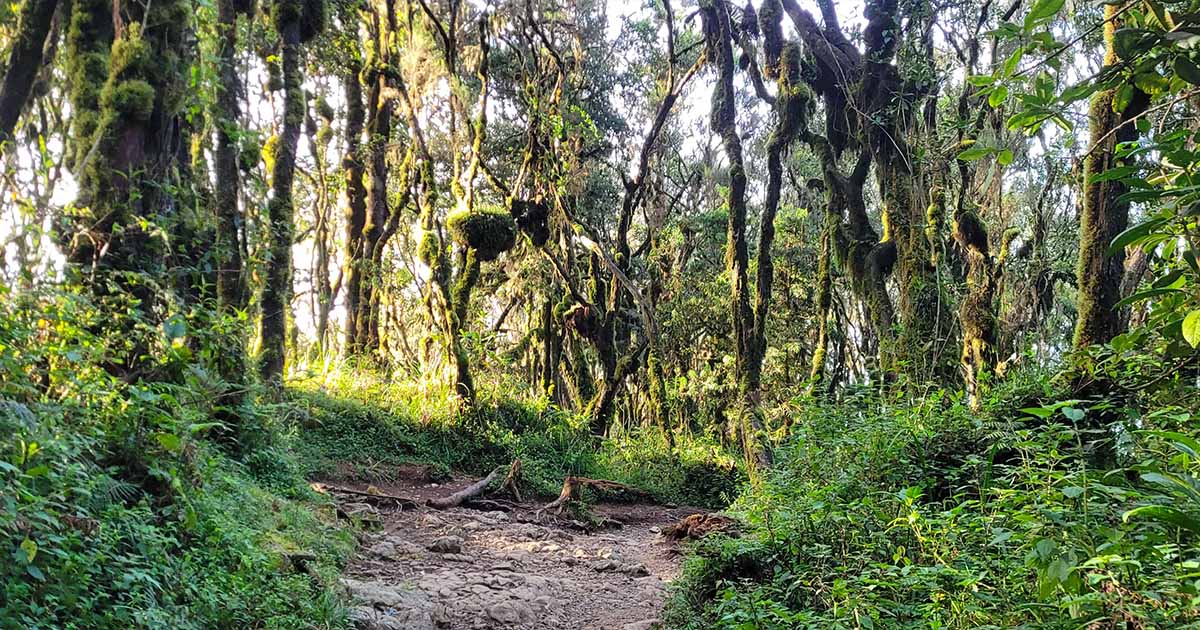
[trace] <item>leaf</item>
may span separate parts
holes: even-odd
[[[1098,174],[1093,175],[1088,178],[1088,183],[1096,183],[1123,179],[1137,172],[1140,168],[1131,164],[1124,166],[1120,166],[1108,169]]]
[[[1133,86],[1126,84],[1122,84],[1116,91],[1113,97],[1112,104],[1112,110],[1116,113],[1121,113],[1129,104],[1132,100],[1133,92]]]
[[[1055,410],[1041,407],[1032,407],[1030,408],[1023,408],[1019,410],[1023,413],[1041,418],[1047,418],[1051,416]]]
[[[1010,56],[1006,61],[1003,68],[1003,73],[1006,77],[1011,76],[1015,73],[1017,69],[1025,51],[1024,47],[1018,47]]]
[[[158,442],[165,450],[173,452],[179,449],[182,443],[181,439],[176,435],[170,433],[160,432],[153,435]]]
[[[50,467],[44,464],[28,469],[25,474],[31,477],[36,477],[45,475],[50,472]]]
[[[1039,22],[1052,18],[1061,10],[1064,5],[1064,0],[1038,0],[1034,5],[1025,19],[1025,27],[1028,31]]]
[[[23,551],[26,557],[25,561],[27,564],[33,562],[37,555],[38,551],[38,544],[29,538],[25,538],[19,545],[20,550]]]
[[[169,318],[162,324],[164,335],[170,340],[179,339],[187,335],[187,324],[185,319],[178,314]]]
[[[973,161],[978,160],[991,154],[993,150],[989,147],[973,146],[961,152],[956,156],[958,160],[965,161]]]
[[[1200,458],[1200,442],[1193,438],[1182,433],[1167,431],[1151,430],[1144,433],[1165,439],[1170,440],[1173,447],[1195,459]]]
[[[1075,499],[1080,497],[1084,492],[1084,488],[1076,486],[1070,486],[1062,489],[1063,495],[1071,499]]]
[[[1002,85],[996,87],[989,96],[988,101],[989,106],[993,108],[999,107],[1004,102],[1008,95],[1008,88]]]
[[[997,160],[1001,165],[1006,166],[1012,163],[1014,158],[1013,153],[1010,149],[1003,149],[997,156]]]
[[[1148,234],[1161,225],[1161,221],[1157,220],[1153,220],[1140,223],[1129,228],[1119,234],[1114,238],[1107,251],[1108,255],[1111,255],[1134,243]]]
[[[1086,415],[1084,411],[1074,407],[1065,407],[1061,409],[1062,414],[1069,419],[1075,422],[1082,420]]]
[[[1166,78],[1154,71],[1150,71],[1138,74],[1134,78],[1134,83],[1139,89],[1148,94],[1153,95],[1163,92],[1168,88],[1169,83]]]
[[[1173,507],[1160,505],[1147,505],[1130,510],[1123,515],[1123,519],[1126,523],[1133,517],[1145,517],[1184,529],[1200,535],[1200,522],[1193,516]]]
[[[32,577],[39,581],[44,582],[46,578],[44,574],[41,569],[34,565],[30,564],[26,566],[26,572]]]
[[[1185,81],[1193,85],[1200,85],[1200,68],[1186,56],[1181,55],[1176,57],[1173,66],[1174,73]]]
[[[1200,309],[1192,311],[1185,316],[1182,326],[1182,332],[1184,339],[1188,343],[1194,348],[1200,346]]]

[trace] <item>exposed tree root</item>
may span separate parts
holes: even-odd
[[[555,500],[539,509],[538,513],[554,509],[556,514],[560,514],[572,500],[578,500],[580,491],[585,487],[600,491],[611,492],[617,492],[640,498],[650,498],[650,493],[617,482],[580,477],[568,476],[564,481],[559,497]]]
[[[388,506],[406,509],[418,507],[418,502],[409,498],[386,494],[377,490],[372,486],[366,491],[320,483],[312,483],[311,488],[318,493],[329,494],[334,496],[341,495],[356,497],[365,503],[378,506]]]
[[[501,492],[507,490],[512,495],[516,502],[521,502],[522,500],[519,488],[519,481],[521,474],[522,464],[520,459],[515,459],[510,466],[509,471],[500,487]]]

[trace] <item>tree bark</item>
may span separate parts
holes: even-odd
[[[1149,105],[1149,96],[1134,86],[1132,99],[1121,112],[1114,112],[1113,104],[1118,87],[1093,96],[1090,111],[1091,143],[1084,167],[1085,178],[1080,219],[1080,248],[1077,269],[1077,318],[1074,333],[1074,348],[1079,351],[1089,346],[1106,343],[1122,331],[1121,316],[1116,306],[1121,298],[1121,284],[1125,255],[1124,250],[1108,253],[1111,241],[1128,227],[1129,204],[1118,200],[1129,189],[1120,181],[1093,181],[1097,176],[1118,165],[1115,150],[1118,144],[1133,140],[1138,133],[1134,124],[1125,124],[1142,114]],[[1118,26],[1116,17],[1121,5],[1105,5],[1104,39],[1106,44],[1105,67],[1120,63],[1114,47],[1114,37]]]
[[[265,281],[260,302],[262,308],[261,325],[260,376],[264,382],[280,386],[284,377],[286,354],[287,319],[292,293],[291,249],[294,238],[294,210],[293,189],[296,154],[305,111],[301,63],[301,37],[299,0],[275,0],[281,4],[273,9],[281,42],[284,91],[284,114],[272,179],[272,197],[267,207],[270,227],[270,238]]]
[[[735,372],[738,389],[745,404],[751,408],[747,413],[747,430],[741,431],[743,444],[751,462],[760,469],[769,466],[771,457],[766,446],[765,428],[757,411],[758,392],[751,388],[750,360],[753,346],[754,313],[751,305],[748,276],[747,216],[746,195],[747,182],[741,142],[736,123],[736,93],[734,87],[735,62],[732,47],[732,26],[727,3],[714,0],[705,0],[701,5],[707,55],[716,68],[718,78],[713,92],[710,128],[719,136],[728,161],[730,182],[727,203],[729,215],[726,250],[726,260],[731,292],[731,317],[735,347]]]
[[[357,356],[363,352],[358,334],[363,267],[365,255],[362,246],[363,231],[367,218],[366,192],[363,180],[364,168],[360,155],[365,116],[362,88],[359,76],[361,65],[355,61],[350,64],[344,79],[345,97],[347,110],[345,132],[346,151],[342,163],[347,204],[345,210],[346,229],[345,238],[345,257],[346,325],[344,349],[347,356]]]
[[[12,133],[28,98],[36,76],[42,67],[43,53],[59,0],[24,0],[18,27],[0,85],[0,146],[12,141]]]

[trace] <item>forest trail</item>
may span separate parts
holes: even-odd
[[[538,511],[542,502],[506,502],[440,510],[424,506],[427,499],[444,497],[479,480],[459,477],[445,484],[432,483],[417,476],[375,486],[354,483],[341,487],[414,499],[418,506],[399,506],[347,496],[339,497],[339,510],[378,522],[368,532],[357,556],[350,562],[342,582],[356,602],[350,616],[359,630],[414,630],[495,628],[514,629],[584,629],[647,630],[658,627],[668,584],[679,575],[681,559],[674,546],[659,535],[662,529],[701,509],[634,503],[597,503],[590,510],[605,526],[592,529],[566,515]]]

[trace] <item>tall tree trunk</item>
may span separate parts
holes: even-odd
[[[179,232],[188,193],[185,184],[188,167],[181,98],[188,60],[187,3],[176,1],[144,6],[138,3],[117,3],[105,14],[97,6],[79,3],[72,21],[68,62],[78,82],[71,90],[83,107],[97,106],[91,137],[75,137],[81,158],[77,167],[80,174],[79,205],[88,211],[67,249],[69,262],[90,273],[90,288],[104,308],[134,311],[143,323],[156,324],[161,317],[163,300],[154,283],[138,278],[143,274],[165,279],[171,255],[155,227],[174,233]],[[108,367],[125,378],[150,378],[149,340],[128,320],[120,317],[105,334],[126,345],[125,352]],[[108,33],[117,33],[110,55],[100,56],[94,42],[104,40]],[[98,78],[107,60],[106,80]],[[77,118],[77,131],[88,128]],[[103,87],[88,83],[100,80]]]
[[[91,152],[97,126],[100,120],[100,94],[108,76],[108,59],[114,36],[111,2],[104,0],[72,0],[70,18],[65,39],[66,45],[66,70],[68,86],[67,90],[72,112],[71,121],[70,156],[67,162],[71,171],[78,178],[83,178],[83,159]]]
[[[1121,112],[1114,112],[1113,104],[1117,88],[1098,93],[1092,99],[1089,118],[1091,141],[1084,167],[1085,176],[1080,223],[1079,255],[1077,269],[1077,317],[1074,334],[1074,346],[1076,350],[1107,342],[1121,332],[1121,316],[1116,306],[1121,298],[1121,283],[1125,256],[1124,251],[1108,252],[1109,245],[1115,237],[1127,228],[1129,204],[1118,200],[1127,190],[1127,186],[1119,181],[1093,181],[1097,176],[1118,165],[1115,150],[1118,144],[1133,140],[1138,134],[1136,126],[1127,123],[1143,113],[1149,104],[1149,95],[1133,86],[1133,97]],[[1114,36],[1118,28],[1117,17],[1122,5],[1110,4],[1105,6],[1104,38],[1106,45],[1105,66],[1113,66],[1120,62],[1114,47]]]
[[[359,77],[361,65],[352,61],[345,77],[345,98],[347,110],[345,132],[346,151],[342,163],[347,204],[345,210],[346,225],[344,270],[345,274],[346,324],[344,350],[347,356],[358,356],[363,350],[359,343],[358,322],[361,310],[362,278],[365,254],[362,247],[363,230],[367,219],[366,191],[363,180],[364,168],[360,153],[365,114],[361,81]]]
[[[732,47],[732,26],[727,3],[717,0],[703,0],[701,7],[708,59],[715,65],[718,76],[712,98],[710,124],[712,131],[720,137],[729,165],[730,182],[727,198],[729,216],[726,251],[726,260],[731,292],[731,317],[735,347],[735,371],[738,390],[747,408],[742,415],[744,427],[739,431],[749,460],[760,468],[770,466],[770,455],[765,444],[765,428],[757,408],[757,393],[750,380],[750,361],[753,345],[754,312],[751,305],[748,276],[747,216],[746,195],[747,182],[742,147],[736,124],[736,94],[734,86],[735,62]]]
[[[7,63],[4,67],[4,76],[0,84],[0,146],[12,140],[12,133],[28,98],[36,76],[42,67],[43,53],[59,0],[24,0],[19,22]]]
[[[816,316],[818,321],[818,333],[811,364],[810,379],[812,390],[817,391],[821,386],[826,374],[826,366],[830,332],[830,323],[832,299],[832,269],[835,234],[839,227],[840,217],[827,205],[821,239],[821,247],[818,260],[815,303]]]
[[[240,236],[243,220],[239,205],[241,183],[238,133],[241,117],[239,102],[241,86],[236,66],[237,18],[242,13],[236,0],[217,0],[218,53],[217,64],[218,85],[213,114],[217,139],[215,158],[216,184],[213,199],[217,227],[213,255],[216,268],[216,289],[219,313],[230,325],[224,347],[218,357],[218,373],[225,382],[233,385],[219,397],[218,405],[226,409],[223,420],[227,425],[237,420],[234,409],[241,405],[244,388],[240,385],[246,381],[246,333],[238,323],[238,311],[246,308],[247,294],[241,254],[243,247]]]
[[[385,237],[392,211],[388,203],[388,185],[389,171],[387,157],[391,136],[394,102],[383,94],[385,88],[382,76],[377,79],[377,83],[369,100],[373,105],[368,126],[369,142],[369,184],[367,188],[367,203],[366,222],[363,227],[360,248],[363,252],[363,260],[356,261],[361,279],[357,303],[358,313],[355,345],[363,352],[377,350],[379,335],[379,311],[382,285],[381,269],[383,248],[386,244]]]
[[[287,339],[287,322],[292,293],[292,268],[291,249],[294,238],[294,207],[293,190],[296,153],[305,113],[301,59],[301,21],[303,10],[300,0],[277,0],[272,12],[276,29],[280,37],[283,79],[283,120],[272,177],[272,197],[267,207],[270,226],[269,248],[266,264],[266,277],[260,301],[262,310],[260,329],[261,342],[260,377],[267,383],[281,385],[284,375]]]

